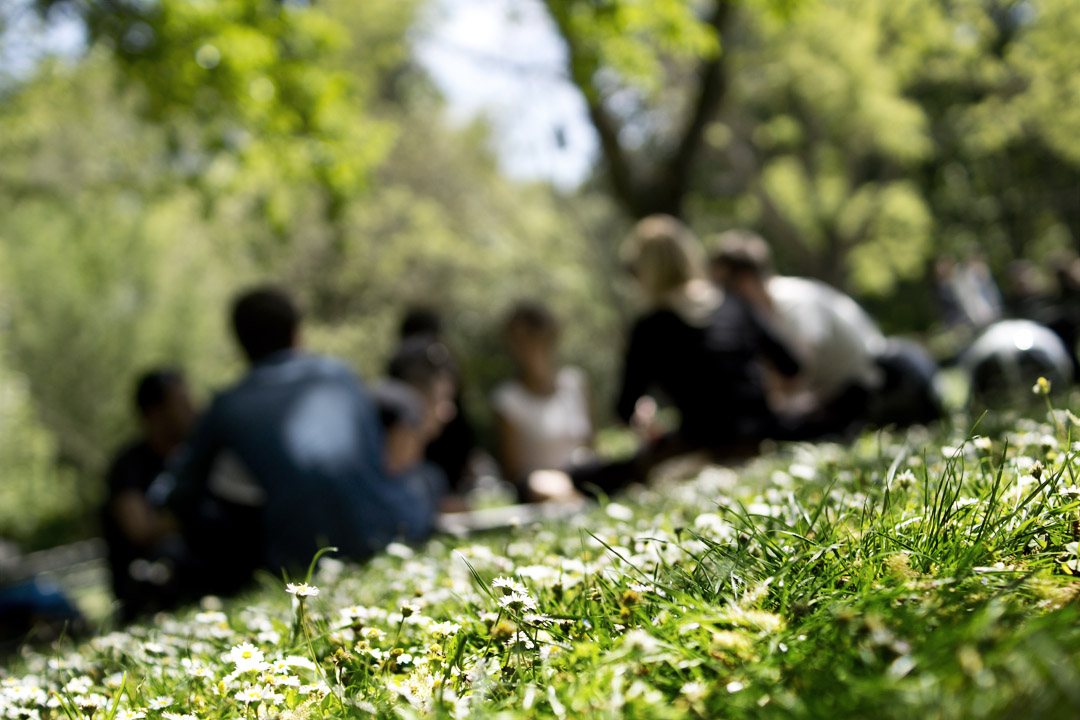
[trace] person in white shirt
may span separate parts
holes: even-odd
[[[842,432],[868,419],[877,422],[921,422],[935,417],[940,409],[931,383],[935,368],[924,351],[908,342],[887,339],[870,316],[850,297],[823,282],[809,278],[774,276],[768,244],[755,233],[734,229],[715,238],[716,254],[712,257],[711,268],[714,281],[745,299],[768,319],[798,359],[802,369],[793,381],[772,380],[770,398],[779,413],[809,414],[818,418],[822,434]],[[896,393],[906,396],[898,405]]]
[[[810,405],[824,405],[834,400],[853,385],[870,390],[879,388],[882,378],[874,359],[884,351],[886,340],[873,321],[857,303],[846,295],[820,281],[807,278],[773,276],[766,281],[766,288],[778,329],[802,364],[803,369],[800,379]]]
[[[884,350],[885,338],[871,318],[849,297],[820,281],[807,278],[774,276],[772,272],[770,252],[766,242],[754,233],[737,230],[724,233],[715,240],[719,249],[712,262],[713,278],[724,287],[741,296],[769,318],[800,362],[801,370],[794,382],[779,387],[774,384],[774,399],[782,410],[807,410],[828,405],[853,388],[872,390],[880,385],[881,375],[874,358]]]
[[[492,395],[499,436],[499,458],[505,477],[520,486],[533,471],[565,469],[588,458],[592,434],[586,378],[581,370],[570,366],[559,366],[557,357],[558,325],[549,310],[539,304],[521,303],[509,314],[505,328],[507,345],[517,369],[517,377],[498,386]]]

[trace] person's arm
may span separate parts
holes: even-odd
[[[215,458],[221,447],[222,440],[219,433],[220,404],[216,400],[200,419],[188,444],[176,453],[176,457],[167,469],[154,482],[148,491],[148,496],[152,505],[165,507],[182,520],[195,512],[199,503],[205,496],[210,473]]]
[[[356,393],[356,427],[359,432],[357,440],[362,457],[363,472],[356,478],[356,501],[351,508],[332,508],[331,512],[348,512],[352,521],[347,546],[339,548],[347,554],[357,556],[370,555],[381,551],[389,542],[402,537],[414,541],[425,539],[431,533],[435,518],[435,508],[405,483],[394,480],[386,475],[382,427],[370,398],[350,373],[348,392]]]
[[[495,414],[498,443],[499,462],[506,479],[517,485],[524,480],[523,476],[525,471],[522,447],[522,437],[520,431],[512,421],[497,409]]]
[[[793,377],[799,373],[801,369],[800,363],[774,328],[771,323],[754,310],[748,307],[747,312],[757,337],[760,352],[772,365],[779,374],[785,377]]]
[[[124,536],[133,544],[140,547],[149,547],[161,538],[176,530],[176,526],[172,519],[155,509],[148,501],[144,493],[134,488],[128,488],[120,491],[112,500],[110,508],[114,519]]]

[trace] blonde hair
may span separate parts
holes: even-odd
[[[684,285],[692,280],[705,277],[705,257],[703,249],[691,230],[681,221],[672,216],[657,214],[646,217],[639,221],[623,246],[621,253],[623,262],[630,266],[650,300],[658,301],[671,291]]]
[[[697,238],[683,222],[672,216],[658,214],[649,216],[639,221],[621,249],[622,260],[633,270],[650,304],[655,307],[671,307],[682,314],[692,316],[685,319],[698,321],[701,313],[712,309],[719,302],[719,296],[711,286],[704,286],[706,262],[704,250]]]

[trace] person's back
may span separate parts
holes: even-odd
[[[337,361],[301,352],[293,347],[297,317],[285,336],[253,352],[244,338],[242,298],[233,319],[239,337],[252,362],[251,371],[234,386],[217,397],[197,429],[187,456],[176,472],[176,485],[166,501],[187,523],[189,537],[200,532],[199,524],[208,505],[244,512],[254,510],[264,545],[259,564],[272,569],[305,567],[319,547],[334,546],[347,555],[360,558],[374,553],[400,535],[414,540],[428,533],[433,518],[416,503],[407,487],[388,481],[382,471],[381,432],[375,408],[354,374]],[[223,474],[214,469],[224,456],[243,471]],[[219,526],[229,526],[227,509]]]
[[[852,385],[873,389],[880,383],[880,374],[874,358],[885,349],[885,338],[870,318],[851,298],[822,282],[813,279],[781,276],[767,280],[767,290],[775,311],[778,329],[798,356],[803,367],[801,378],[805,388],[820,400],[827,401]]]
[[[349,370],[333,360],[294,351],[284,351],[258,364],[240,383],[216,399],[210,414],[217,443],[232,450],[265,494],[263,522],[268,567],[305,565],[321,545],[335,545],[352,556],[369,555],[400,534],[416,536],[407,525],[399,528],[396,517],[378,506],[395,502],[394,492],[381,499],[381,435],[372,405]]]
[[[661,309],[639,320],[632,331],[628,359],[627,378],[618,407],[618,414],[626,419],[633,413],[633,404],[649,381],[664,392],[682,414],[682,433],[695,441],[711,444],[722,440],[758,438],[769,431],[772,415],[767,406],[759,360],[768,359],[788,375],[798,368],[789,354],[739,297],[729,293],[701,325],[688,323],[674,311]]]

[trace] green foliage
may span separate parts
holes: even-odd
[[[5,429],[0,435],[0,460],[4,481],[0,485],[0,537],[25,543],[31,546],[47,546],[83,536],[90,530],[81,517],[87,507],[98,499],[94,489],[86,487],[71,468],[58,467],[56,463],[56,436],[36,420],[33,404],[26,379],[0,366],[0,425]],[[0,359],[5,355],[0,349]]]
[[[696,203],[704,223],[724,225],[733,222],[760,227],[776,245],[782,265],[827,278],[863,296],[893,297],[901,285],[923,279],[930,258],[942,251],[964,254],[977,244],[987,250],[998,271],[1018,256],[1038,261],[1077,242],[1070,230],[1076,211],[1062,193],[1077,165],[1067,119],[1077,106],[1065,80],[1074,44],[1063,40],[1072,20],[1054,3],[993,3],[977,1],[944,4],[920,0],[893,2],[824,0],[801,7],[784,20],[748,9],[740,16],[738,45],[730,48],[732,89],[718,126],[710,132],[713,150],[701,181],[738,188],[734,199],[701,195]]]
[[[6,360],[28,377],[40,417],[58,433],[61,456],[87,471],[102,472],[111,446],[130,425],[129,397],[134,374],[154,362],[187,365],[196,378],[207,379],[207,369],[222,361],[209,352],[208,340],[221,330],[206,309],[222,301],[221,252],[208,238],[197,198],[184,189],[171,194],[154,191],[168,185],[168,169],[160,157],[161,142],[111,95],[108,66],[92,60],[83,72],[71,75],[57,69],[44,70],[37,82],[5,105],[0,122],[20,130],[0,140],[7,162],[0,176],[0,205],[6,221],[0,236],[0,280],[8,320],[5,334]],[[67,120],[56,117],[57,108],[81,108]]]
[[[646,2],[624,2],[616,0],[598,3],[575,0],[548,0],[546,4],[567,40],[580,49],[578,64],[574,69],[574,77],[584,79],[583,92],[595,92],[596,74],[602,69],[613,71],[631,84],[648,93],[654,93],[662,87],[664,79],[663,58],[668,56],[680,59],[707,57],[720,52],[719,39],[714,28],[700,20],[696,4],[685,0],[650,0]]]
[[[1042,260],[1049,254],[1076,247],[1078,212],[1073,189],[1077,166],[1076,113],[1080,111],[1075,74],[1077,20],[1067,1],[818,0],[800,3],[599,3],[562,0],[547,3],[571,51],[571,76],[591,102],[591,117],[600,135],[612,191],[633,214],[658,210],[642,198],[676,187],[659,209],[685,213],[699,228],[721,230],[737,225],[759,228],[775,245],[781,270],[822,277],[895,312],[884,324],[901,330],[924,329],[934,318],[907,312],[924,293],[928,262],[941,251],[962,255],[980,245],[1000,275],[1012,259]],[[695,155],[691,181],[682,155],[663,161],[670,148],[695,147],[694,111],[709,107],[710,92],[725,95],[702,135],[706,146]]]

